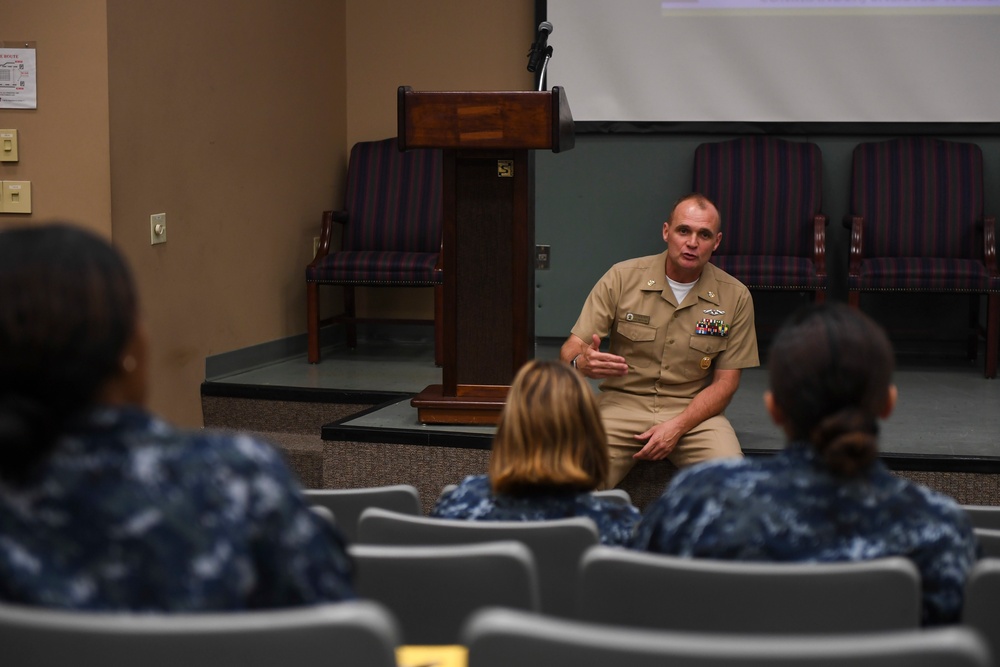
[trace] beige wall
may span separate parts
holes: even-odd
[[[28,180],[33,184],[32,214],[0,214],[0,225],[55,219],[72,220],[107,236],[111,235],[111,187],[110,180],[106,8],[106,0],[2,0],[0,12],[0,40],[7,46],[23,46],[24,41],[36,42],[38,109],[0,109],[0,128],[19,130],[19,163],[0,163],[0,180]]]
[[[534,1],[438,0],[431,2],[407,2],[399,0],[347,0],[347,137],[349,146],[356,142],[395,136],[397,132],[396,96],[399,85],[407,85],[416,90],[524,90],[533,88],[533,75],[527,71],[527,53],[535,35]],[[358,289],[358,313],[420,318],[433,318],[433,293],[426,289]]]
[[[533,88],[533,75],[526,70],[528,49],[534,38],[534,0],[440,0],[417,2],[398,0],[348,0],[347,8],[347,133],[349,142],[396,136],[396,96],[399,85],[407,85],[416,90],[524,90]]]
[[[33,182],[34,214],[16,217],[16,222],[68,218],[109,234],[133,264],[153,342],[151,407],[173,421],[194,427],[202,423],[199,390],[208,356],[305,332],[304,273],[322,209],[341,206],[348,149],[355,141],[395,135],[395,88],[405,84],[420,90],[531,88],[525,55],[533,36],[533,0],[510,2],[446,0],[416,3],[394,0],[4,0],[0,39],[37,41],[39,72],[39,109],[0,111],[0,126],[21,129],[21,163],[0,168],[3,177]],[[162,212],[168,215],[167,244],[149,245],[149,215]],[[430,304],[388,291],[374,307],[396,311],[402,303]]]
[[[345,159],[344,54],[344,3],[327,0],[240,0],[108,0],[113,235],[135,267],[153,340],[153,407],[178,422],[201,424],[199,389],[207,356],[304,332],[304,268],[309,259],[321,211],[341,195]],[[151,247],[149,240],[149,215],[167,212],[167,243]]]

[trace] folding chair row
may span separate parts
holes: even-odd
[[[359,525],[359,547],[374,545],[452,545],[514,540],[525,544],[534,559],[540,596],[540,610],[547,615],[642,627],[749,632],[845,632],[918,628],[921,616],[920,575],[914,563],[901,557],[850,563],[808,564],[753,563],[681,558],[599,545],[595,525],[586,517],[532,522],[469,522],[403,515],[373,507],[363,512]],[[413,585],[426,586],[426,580]]]
[[[282,664],[311,665],[339,664],[396,667],[395,650],[402,638],[394,614],[376,602],[356,601],[273,610],[217,613],[141,614],[71,611],[0,604],[0,643],[5,667],[56,667],[69,664],[78,667],[172,667],[218,667],[223,664],[244,667],[271,667]]]
[[[139,662],[149,667],[208,667],[223,664],[262,667],[293,661],[298,664],[340,663],[386,667],[396,666],[396,651],[403,639],[390,612],[375,602],[361,601],[268,611],[215,614],[132,614],[67,611],[0,605],[0,643],[4,646],[5,664],[14,667],[43,667],[72,664],[82,667],[127,667]],[[990,667],[990,648],[976,631],[967,627],[921,630],[856,633],[837,636],[791,635],[756,636],[628,628],[550,617],[528,611],[494,608],[474,612],[461,630],[457,641],[468,647],[468,667],[575,665],[581,667],[627,664],[636,667],[682,664],[697,667],[769,667],[774,665],[820,667],[849,664],[862,667]],[[431,616],[440,609],[428,603],[426,614]]]
[[[775,635],[763,636],[699,633],[628,628],[540,616],[510,609],[488,609],[475,614],[465,627],[461,641],[468,649],[468,667],[547,667],[551,665],[572,665],[576,667],[604,667],[608,665],[628,665],[632,667],[660,667],[664,665],[683,665],[687,667],[841,667],[987,667],[991,665],[989,648],[974,630],[961,627],[839,635]]]
[[[418,488],[409,484],[389,485],[343,489],[305,489],[303,493],[308,503],[314,507],[324,518],[334,521],[351,544],[357,541],[357,527],[361,512],[370,507],[377,507],[410,515],[422,515],[422,509]],[[631,504],[631,499],[628,493],[620,488],[594,492],[596,495],[611,498],[626,504]],[[443,488],[442,495],[457,486],[453,484]]]
[[[392,648],[404,644],[468,644],[471,666],[499,664],[491,661],[517,655],[516,664],[598,664],[589,660],[602,656],[602,664],[645,664],[671,656],[698,665],[796,664],[836,664],[874,654],[889,655],[907,636],[916,650],[877,665],[987,665],[1000,636],[1000,560],[982,559],[969,580],[964,626],[943,632],[919,630],[914,567],[901,559],[815,566],[807,564],[771,565],[697,561],[599,546],[588,549],[580,564],[580,620],[539,614],[538,576],[530,549],[517,541],[429,546],[351,546],[358,567],[357,592],[370,600],[261,612],[155,615],[68,612],[0,604],[0,642],[12,667],[73,664],[112,667],[134,663],[137,655],[149,667],[183,664],[195,667],[222,662],[256,667],[294,659],[307,662],[335,656],[346,664],[392,665]],[[494,641],[507,646],[497,657],[483,647]],[[513,628],[519,637],[496,640]],[[507,609],[504,613],[482,611],[496,605]],[[777,657],[764,647],[784,646]]]
[[[418,490],[415,486],[406,484],[342,489],[306,489],[302,491],[307,502],[314,507],[321,507],[328,511],[323,513],[327,518],[331,514],[334,521],[350,544],[356,542],[358,521],[362,512],[369,507],[378,507],[408,515],[421,515],[422,511]]]

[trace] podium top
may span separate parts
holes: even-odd
[[[417,148],[470,149],[551,149],[554,153],[571,149],[574,144],[574,125],[565,93],[561,87],[553,87],[551,91],[437,92],[415,92],[407,85],[398,88],[398,141],[401,150]]]

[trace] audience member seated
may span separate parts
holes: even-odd
[[[769,353],[770,387],[764,398],[769,415],[785,432],[789,443],[776,455],[705,463],[678,474],[663,496],[648,507],[633,544],[638,549],[683,556],[756,561],[847,561],[900,555],[914,560],[922,576],[924,625],[957,622],[966,578],[978,555],[970,522],[956,501],[891,473],[878,458],[878,421],[890,415],[898,393],[892,383],[893,351],[884,330],[860,312],[843,305],[808,308],[792,317],[777,335]]]
[[[146,411],[149,346],[130,272],[123,258],[101,237],[71,225],[55,224],[0,230],[0,601],[66,609],[119,611],[224,611],[302,605],[353,598],[352,569],[342,538],[331,525],[309,510],[291,473],[276,450],[250,436],[207,431],[182,432]]]
[[[609,460],[606,437],[592,390],[583,378],[562,362],[533,360],[522,367],[512,383],[494,438],[488,475],[468,476],[454,489],[442,495],[431,515],[437,517],[474,520],[542,520],[581,516],[590,517],[597,525],[602,543],[608,545],[627,545],[640,516],[636,507],[616,499],[595,497],[592,492],[602,484],[608,472]]]

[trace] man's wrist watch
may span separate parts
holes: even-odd
[[[571,362],[571,366],[575,369],[579,368],[578,367],[577,362],[579,358],[582,355],[578,354],[573,358]]]

